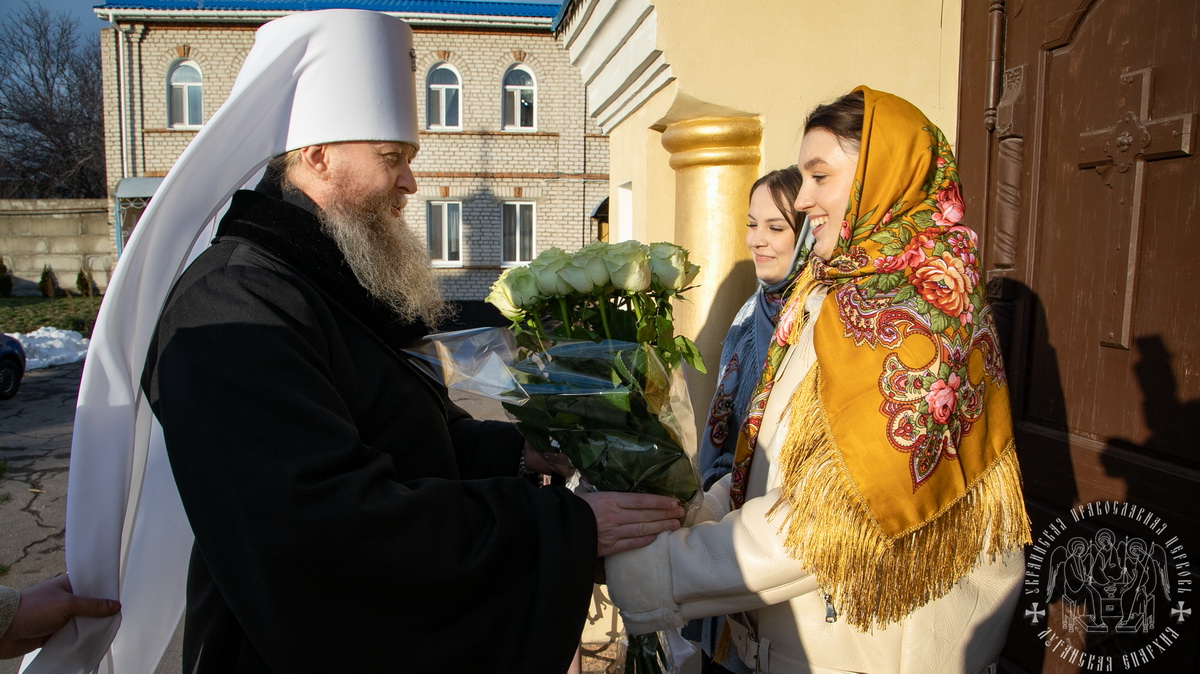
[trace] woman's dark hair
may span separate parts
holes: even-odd
[[[794,165],[786,168],[772,171],[764,175],[755,181],[750,192],[752,198],[755,191],[761,186],[767,186],[775,204],[795,233],[798,229],[797,216],[794,204],[802,183],[802,177],[800,172]]]
[[[839,139],[844,149],[852,149],[857,154],[861,145],[861,141],[865,108],[864,94],[860,91],[854,91],[840,97],[831,103],[819,105],[808,115],[803,129],[806,133],[815,128],[827,130]]]

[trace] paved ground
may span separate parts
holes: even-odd
[[[7,474],[0,482],[0,571],[7,569],[7,573],[0,575],[0,584],[22,588],[66,571],[63,551],[67,473],[76,394],[82,369],[82,363],[28,372],[15,398],[0,401],[0,462],[7,466]],[[0,674],[16,674],[17,661],[0,661]]]
[[[19,393],[13,399],[0,401],[0,462],[7,466],[7,474],[0,481],[0,573],[0,584],[22,588],[66,571],[63,552],[67,477],[75,401],[83,364],[74,364],[31,371],[26,374]],[[614,652],[598,642],[584,649],[582,672],[610,672]],[[496,403],[484,399],[453,397],[477,418],[503,418],[503,412]],[[155,674],[178,674],[180,670],[180,637],[179,633]],[[17,674],[17,661],[0,661],[0,674]]]

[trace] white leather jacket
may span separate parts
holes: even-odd
[[[729,614],[733,644],[743,662],[756,671],[777,674],[853,672],[920,674],[943,672],[959,674],[984,671],[999,657],[1024,571],[1024,558],[1020,550],[994,561],[982,554],[976,567],[946,595],[918,609],[897,623],[863,633],[835,616],[838,607],[828,605],[815,579],[787,554],[780,528],[785,520],[786,502],[769,519],[766,515],[781,497],[775,457],[786,430],[786,401],[815,361],[811,325],[805,326],[798,344],[789,350],[773,395],[768,402],[747,487],[747,500],[741,510],[729,511],[729,475],[709,489],[693,526],[660,535],[651,546],[608,557],[606,564],[608,588],[631,634],[681,627],[690,618]],[[824,294],[817,291],[809,299],[812,317]]]

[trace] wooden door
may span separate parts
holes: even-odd
[[[1036,541],[1030,550],[1025,592],[1014,616],[1002,669],[1013,671],[1200,671],[1200,616],[1194,616],[1190,555],[1200,562],[1200,272],[1200,162],[1196,139],[1200,97],[1200,3],[1192,0],[964,0],[959,153],[969,218],[982,237],[988,286],[1002,336],[1027,499]],[[1081,505],[1108,502],[1089,511]]]

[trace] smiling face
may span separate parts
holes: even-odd
[[[753,257],[757,277],[766,284],[771,285],[783,280],[789,271],[796,239],[795,232],[779,208],[768,185],[759,185],[751,196],[746,238],[746,243]]]
[[[858,152],[845,147],[836,135],[823,128],[814,128],[805,133],[801,145],[797,165],[803,177],[803,182],[794,205],[797,211],[803,212],[808,216],[815,240],[813,254],[825,260],[830,259],[839,236],[845,216],[858,159]]]

